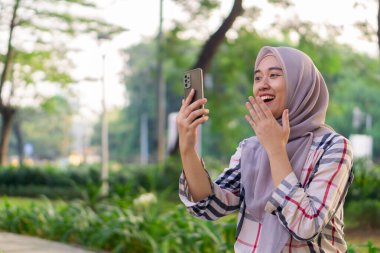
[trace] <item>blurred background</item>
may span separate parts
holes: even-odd
[[[352,141],[355,158],[354,170],[356,176],[345,203],[346,233],[351,252],[377,252],[380,247],[380,168],[380,64],[380,1],[368,0],[307,1],[295,0],[201,0],[195,1],[173,0],[101,0],[1,0],[0,5],[0,103],[1,122],[0,143],[0,230],[36,236],[81,245],[90,249],[114,252],[232,252],[234,239],[236,216],[232,215],[214,223],[197,220],[187,215],[177,196],[178,179],[181,169],[178,151],[175,119],[183,94],[182,76],[185,70],[201,67],[205,75],[205,92],[211,119],[199,129],[198,149],[214,179],[227,165],[239,142],[253,133],[244,118],[246,98],[252,94],[253,64],[259,49],[264,45],[296,47],[309,55],[323,75],[330,91],[330,101],[326,123]]]

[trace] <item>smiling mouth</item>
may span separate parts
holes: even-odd
[[[268,103],[274,100],[275,96],[266,95],[264,96],[259,97],[266,103]]]

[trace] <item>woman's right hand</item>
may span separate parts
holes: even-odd
[[[207,115],[210,111],[207,109],[197,109],[206,104],[207,100],[206,98],[200,99],[192,103],[191,102],[194,95],[194,89],[192,89],[190,93],[186,99],[182,101],[182,105],[178,114],[176,118],[176,122],[178,130],[179,138],[179,145],[181,154],[194,150],[195,148],[197,136],[197,127],[207,121],[209,117],[203,115]]]

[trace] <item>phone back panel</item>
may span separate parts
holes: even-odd
[[[183,78],[184,86],[184,98],[186,99],[190,92],[192,88],[195,90],[195,94],[192,101],[193,102],[204,97],[203,86],[203,76],[202,69],[198,68],[195,69],[191,70],[190,70],[184,73],[184,80]]]

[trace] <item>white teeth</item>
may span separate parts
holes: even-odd
[[[261,98],[264,102],[265,101],[271,100],[275,98],[275,96],[264,95],[266,96],[261,96]]]

